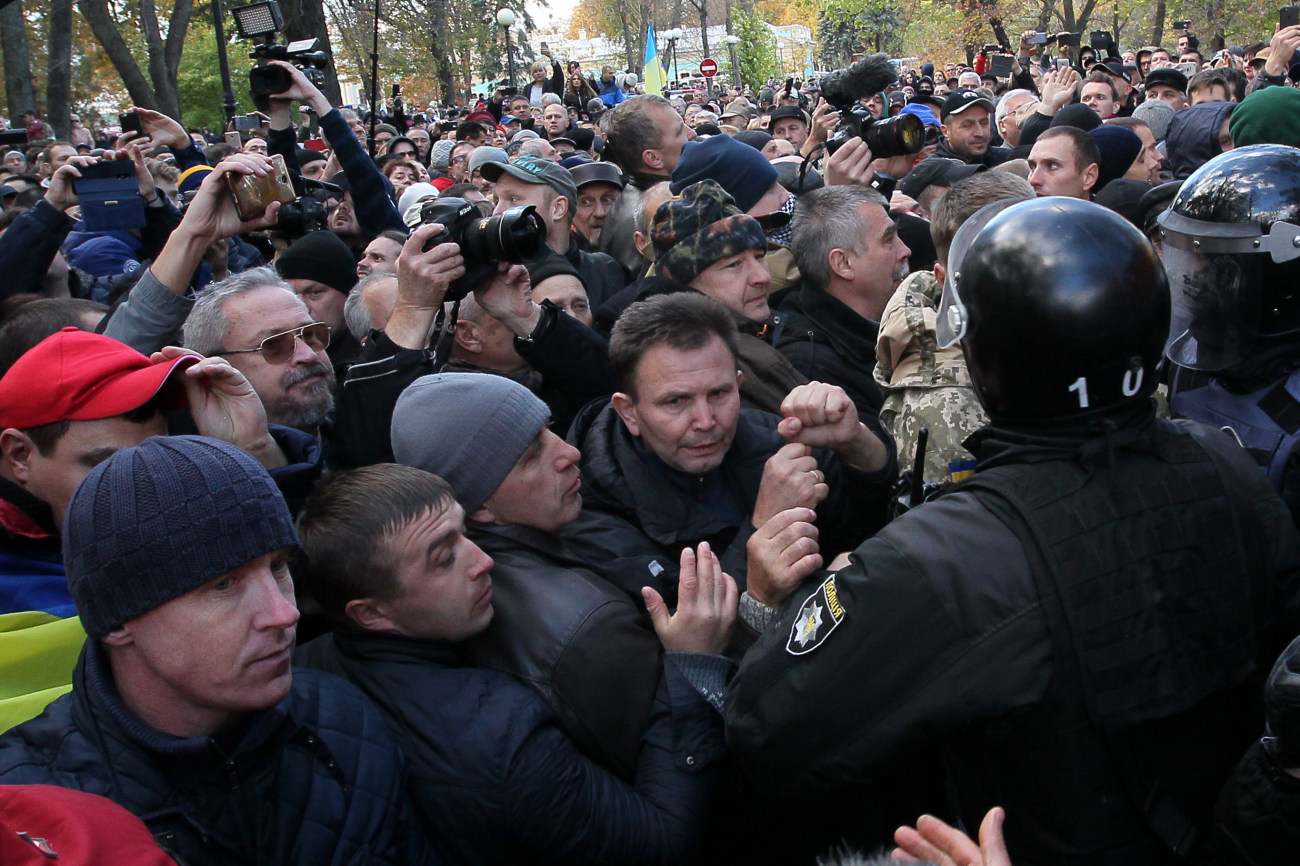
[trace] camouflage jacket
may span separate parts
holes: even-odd
[[[973,469],[974,456],[962,445],[967,436],[989,422],[979,402],[960,345],[940,350],[935,333],[937,310],[942,289],[931,271],[918,271],[909,275],[900,285],[883,312],[878,339],[874,376],[885,396],[879,419],[897,442],[899,470],[913,466],[918,434],[922,427],[930,429],[925,461],[925,482],[958,480]]]

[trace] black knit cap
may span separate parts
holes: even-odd
[[[286,279],[308,279],[324,284],[346,295],[355,285],[357,281],[355,256],[343,241],[331,231],[321,230],[308,233],[291,244],[275,262],[276,271]]]
[[[69,588],[85,631],[96,638],[269,552],[299,544],[290,511],[267,471],[244,451],[222,441],[196,436],[152,437],[137,447],[122,449],[94,468],[78,487],[70,503],[63,534],[63,554]]]

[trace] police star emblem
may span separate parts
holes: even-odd
[[[793,655],[804,655],[819,647],[844,619],[845,612],[839,600],[835,579],[835,575],[831,575],[806,598],[795,617],[787,644],[787,651]]]

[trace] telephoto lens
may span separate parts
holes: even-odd
[[[862,135],[875,158],[886,158],[919,152],[926,143],[926,130],[923,121],[914,114],[902,114],[895,117],[884,119],[863,126]]]

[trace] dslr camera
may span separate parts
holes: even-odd
[[[421,224],[437,223],[445,229],[426,246],[425,251],[444,242],[458,243],[464,262],[465,274],[449,285],[444,300],[448,302],[459,301],[484,283],[495,273],[497,262],[522,263],[535,257],[541,249],[546,237],[546,224],[534,206],[517,206],[495,216],[483,217],[475,204],[458,197],[440,197],[424,204],[421,210]]]
[[[886,54],[880,53],[868,56],[846,68],[829,73],[822,82],[822,96],[840,111],[840,121],[826,145],[828,153],[833,153],[843,144],[856,137],[864,139],[876,159],[918,153],[927,142],[924,121],[912,114],[903,114],[890,118],[875,120],[866,108],[860,105],[859,100],[881,92],[897,80],[897,71]]]

